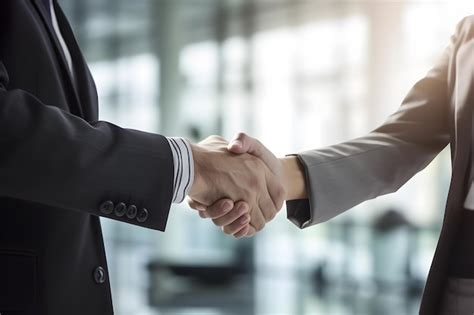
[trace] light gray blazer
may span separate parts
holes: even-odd
[[[425,77],[416,84],[407,95],[398,111],[389,117],[384,124],[366,136],[329,147],[299,153],[298,156],[305,169],[308,199],[287,202],[288,218],[297,225],[302,228],[326,221],[362,202],[397,190],[419,171],[426,167],[445,146],[450,143],[453,169],[451,183],[441,235],[425,290],[420,313],[432,315],[438,313],[440,296],[444,281],[449,252],[454,238],[454,233],[461,219],[461,211],[466,193],[466,176],[470,159],[472,116],[472,109],[474,105],[474,15],[464,19],[459,23],[449,45],[441,58]]]

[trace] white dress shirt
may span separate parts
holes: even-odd
[[[172,203],[178,203],[182,202],[192,186],[194,178],[194,164],[192,152],[189,142],[182,138],[167,138],[172,152],[174,168],[173,193]],[[74,78],[73,65],[71,55],[61,33],[58,23],[52,0],[49,0],[50,4],[50,10],[53,28],[63,51],[67,64],[72,77]]]
[[[179,203],[183,201],[190,190],[192,186],[194,178],[194,162],[191,147],[189,143],[183,138],[173,138],[167,137],[168,141],[170,145],[173,156],[174,172],[174,178],[173,185],[174,189],[173,198],[173,203]]]
[[[50,4],[50,12],[52,25],[63,51],[67,63],[72,76],[73,76],[73,65],[71,55],[66,44],[59,28],[58,23],[55,12],[54,7],[52,0],[49,0]]]

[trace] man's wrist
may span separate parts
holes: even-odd
[[[189,192],[194,182],[194,158],[190,143],[183,138],[167,138],[168,142],[169,142],[173,157],[174,170],[173,187],[173,194],[172,203],[179,203],[183,201],[185,197]]]
[[[198,146],[200,145],[194,144],[190,144],[190,145],[194,159],[193,158],[194,175],[194,179],[193,184],[190,189],[188,194],[191,196],[195,196],[199,194],[202,189],[203,185],[202,167],[203,155],[203,149]]]

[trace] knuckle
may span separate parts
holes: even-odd
[[[210,142],[215,139],[216,136],[215,135],[211,135],[207,137],[203,140],[201,141],[204,142]]]
[[[257,222],[255,226],[255,230],[258,231],[260,231],[264,228],[265,224],[264,222]]]
[[[269,215],[269,220],[273,220],[275,218],[276,214],[276,209],[275,209],[271,211]]]
[[[286,191],[284,187],[281,184],[277,189],[276,195],[277,203],[278,205],[282,205],[282,204],[284,201],[286,195]]]
[[[221,142],[226,140],[221,136],[219,135],[214,135],[216,134],[212,135],[206,138],[205,140],[209,142]]]
[[[274,218],[275,216],[275,211],[273,209],[270,211],[266,212],[264,216],[266,221],[267,222],[268,222]]]
[[[246,133],[242,132],[238,132],[236,138],[241,139],[245,138],[246,137],[247,137]]]

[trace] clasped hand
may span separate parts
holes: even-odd
[[[189,193],[188,200],[190,207],[199,211],[201,218],[211,218],[215,225],[221,227],[224,232],[237,238],[248,236],[252,236],[263,228],[267,222],[273,219],[282,206],[285,199],[286,192],[282,183],[282,167],[279,160],[257,140],[241,133],[229,144],[224,138],[217,136],[211,136],[199,143],[192,146],[195,169],[195,176],[193,185]]]

